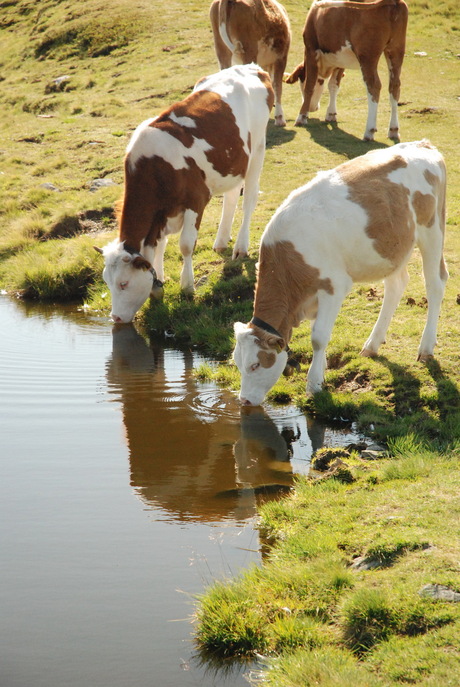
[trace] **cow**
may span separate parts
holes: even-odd
[[[157,296],[164,280],[163,258],[168,234],[181,232],[179,245],[184,260],[179,283],[183,291],[190,293],[195,289],[192,256],[204,210],[213,194],[223,194],[223,209],[213,249],[222,253],[230,239],[233,218],[244,180],[243,219],[233,250],[233,259],[247,255],[250,219],[257,203],[260,176],[265,152],[266,128],[275,97],[269,75],[256,64],[232,67],[201,79],[191,94],[182,101],[172,105],[158,116],[141,123],[133,133],[126,151],[124,196],[119,211],[119,236],[100,251],[105,257],[103,276],[112,294],[112,319],[117,323],[130,322],[151,292]]]
[[[295,124],[301,126],[307,123],[309,113],[318,109],[324,83],[328,78],[329,102],[325,118],[329,122],[337,121],[336,99],[345,68],[360,69],[367,89],[368,111],[364,140],[372,141],[377,130],[377,112],[381,86],[378,70],[378,64],[381,54],[385,56],[389,73],[389,94],[391,109],[388,137],[399,142],[398,102],[400,93],[400,74],[404,57],[408,9],[404,0],[379,0],[369,3],[335,0],[318,0],[312,4],[307,16],[303,34],[305,48],[304,60],[286,79],[286,83],[293,83],[300,79],[303,102]]]
[[[281,103],[283,79],[290,45],[291,35],[289,19],[284,7],[275,0],[213,0],[210,9],[210,17],[216,54],[221,70],[235,64],[257,63],[270,74],[275,94],[275,125],[284,127],[286,123]]]
[[[448,274],[443,255],[445,223],[446,170],[442,154],[426,140],[397,144],[389,148],[374,150],[318,175],[306,185],[292,192],[271,218],[262,236],[252,320],[247,324],[237,322],[234,326],[236,341],[233,357],[242,377],[240,399],[244,405],[259,405],[283,371],[288,375],[292,370],[289,347],[292,331],[304,319],[312,320],[311,338],[313,355],[307,378],[307,396],[322,390],[326,365],[326,347],[342,303],[354,283],[384,279],[384,298],[378,318],[360,354],[375,358],[384,340],[389,324],[408,281],[407,265],[415,244],[419,247],[422,258],[428,305],[428,315],[418,351],[418,360],[426,361],[432,358],[436,342],[437,324]]]

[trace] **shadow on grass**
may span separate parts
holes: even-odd
[[[386,143],[365,141],[352,134],[348,133],[339,127],[337,123],[333,122],[326,122],[314,118],[309,120],[306,127],[300,127],[299,131],[308,135],[319,145],[327,149],[331,152],[340,154],[352,159],[371,150],[389,147]]]

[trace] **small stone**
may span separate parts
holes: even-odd
[[[101,188],[116,185],[111,179],[96,179],[94,180],[87,185],[89,185],[89,189],[91,192],[95,192]]]
[[[460,603],[460,593],[453,590],[446,586],[438,584],[426,584],[419,592],[420,596],[425,597],[429,597],[437,600],[453,602]]]
[[[46,182],[42,184],[41,183],[40,187],[51,191],[60,192],[60,189],[53,184],[48,182]]]

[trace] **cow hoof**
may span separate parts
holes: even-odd
[[[213,250],[217,253],[220,254],[224,253],[227,247],[226,245],[218,245],[214,244],[213,246]]]
[[[240,259],[244,258],[248,256],[248,252],[244,250],[241,250],[235,249],[233,252],[232,256],[232,260]]]
[[[388,138],[396,143],[400,143],[399,129],[390,129],[388,132]]]
[[[368,348],[363,348],[360,353],[361,356],[366,357],[374,358],[378,356],[377,352],[374,351]]]
[[[306,125],[308,121],[308,117],[305,115],[299,115],[296,120],[295,125],[296,126],[301,126]]]
[[[285,127],[286,126],[286,122],[283,116],[281,115],[279,115],[275,117],[275,126],[281,127]]]
[[[327,122],[337,122],[337,114],[335,113],[330,113],[326,115],[325,120]]]
[[[420,362],[427,362],[435,359],[433,354],[418,354],[417,360]]]

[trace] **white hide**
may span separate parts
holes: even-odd
[[[103,253],[105,260],[105,266],[103,272],[103,278],[110,290],[112,299],[112,306],[111,317],[115,322],[126,323],[131,322],[135,314],[151,293],[155,274],[151,271],[133,267],[133,261],[136,257],[124,250],[123,245],[117,239],[103,248]]]
[[[334,293],[320,289],[315,297],[305,301],[297,312],[298,319],[312,319],[311,337],[313,356],[307,377],[307,394],[314,394],[322,389],[326,364],[326,348],[343,301],[355,282],[373,282],[384,279],[384,298],[378,319],[361,352],[365,356],[377,356],[380,345],[384,342],[390,322],[408,281],[407,264],[415,244],[419,247],[422,257],[428,304],[428,314],[418,351],[418,359],[423,361],[433,357],[438,319],[448,273],[443,258],[444,227],[442,223],[445,185],[445,169],[442,157],[438,151],[415,142],[399,144],[389,148],[372,151],[366,155],[384,165],[399,155],[407,161],[407,166],[396,169],[388,174],[387,179],[408,189],[415,230],[414,244],[396,265],[375,250],[373,241],[366,233],[368,218],[365,208],[349,199],[348,187],[336,170],[321,173],[308,184],[292,192],[272,217],[262,236],[261,245],[272,245],[282,241],[290,242],[308,265],[318,270],[320,279],[329,280]],[[237,322],[234,326],[236,342],[234,360],[241,373],[241,386],[240,399],[243,404],[259,405],[280,376],[286,362],[286,352],[276,353],[276,362],[269,370],[260,366],[258,355],[260,348],[249,326]],[[416,192],[435,196],[436,208],[434,223],[428,227],[418,224],[412,200]],[[430,174],[440,180],[438,195],[428,180]],[[275,313],[272,323],[264,312],[264,319],[272,326],[278,326],[279,314]]]

